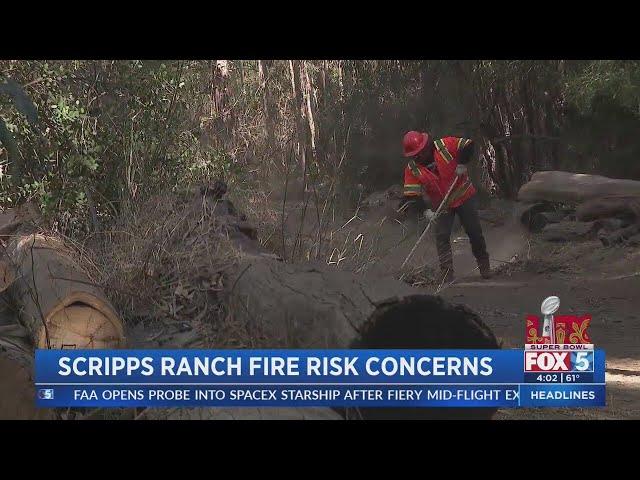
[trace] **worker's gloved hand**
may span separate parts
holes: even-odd
[[[435,212],[434,212],[430,209],[428,209],[424,211],[424,216],[428,222],[432,221],[435,216]]]
[[[458,164],[456,168],[456,175],[463,175],[467,173],[467,168],[465,165],[461,164]]]

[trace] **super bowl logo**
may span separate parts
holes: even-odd
[[[558,345],[589,345],[592,349],[592,342],[588,332],[588,328],[591,323],[591,315],[555,315],[559,308],[560,304],[560,299],[556,296],[547,297],[542,303],[541,308],[542,317],[535,315],[526,315],[526,321],[525,342],[526,346],[531,345],[545,344]]]

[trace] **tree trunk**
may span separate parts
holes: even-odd
[[[554,242],[566,242],[587,240],[595,237],[596,230],[596,226],[594,222],[585,222],[563,221],[556,223],[548,224],[542,231],[542,236],[543,240]]]
[[[631,220],[640,221],[640,196],[616,196],[614,197],[605,197],[592,199],[578,206],[576,212],[577,220],[586,221],[610,217],[625,217]]]
[[[36,348],[119,348],[124,346],[125,340],[122,322],[101,289],[95,285],[74,260],[74,254],[64,246],[62,242],[56,238],[36,234],[32,235],[17,235],[6,249],[17,271],[17,279],[8,290],[15,304],[19,309],[19,317],[21,322],[30,333]]]
[[[299,156],[299,164],[303,180],[303,185],[306,190],[306,180],[307,164],[309,160],[309,145],[305,133],[304,119],[303,119],[305,108],[301,87],[300,70],[300,61],[296,60],[290,60],[289,63],[293,97],[294,103],[294,107],[293,111],[296,125],[296,132]]]
[[[238,59],[237,63],[240,77],[240,87],[243,95],[246,95],[245,83],[244,74],[244,68],[243,61]]]
[[[307,62],[302,60],[301,65],[301,80],[303,84],[303,94],[306,106],[306,115],[308,122],[308,128],[310,139],[309,137],[314,164],[317,160],[316,137],[316,127],[314,118],[312,96],[313,98],[313,88],[309,76]]]
[[[569,213],[568,209],[563,209],[561,204],[549,202],[542,202],[531,205],[518,203],[516,207],[517,211],[517,214],[523,226],[525,226],[528,230],[532,230],[535,216],[541,213],[548,212],[564,211],[568,214]]]
[[[562,211],[557,211],[555,212],[541,212],[533,215],[529,224],[529,230],[535,233],[540,232],[548,225],[555,223],[559,223],[567,217],[567,213]]]
[[[352,348],[375,349],[383,348],[400,349],[483,349],[498,348],[498,343],[491,332],[474,313],[461,306],[452,306],[436,296],[425,295],[403,283],[391,278],[370,278],[331,268],[324,265],[291,265],[271,259],[256,257],[247,257],[239,264],[238,273],[231,282],[230,307],[236,319],[247,326],[253,338],[261,339],[255,346],[259,348],[286,348],[345,349]],[[385,408],[381,409],[360,409],[360,415],[365,418],[403,419],[464,418],[491,418],[495,409],[467,409]],[[349,415],[348,411],[340,411],[345,415]]]
[[[339,95],[341,111],[341,119],[344,121],[345,114],[344,107],[345,92],[344,83],[344,70],[343,66],[344,60],[338,60],[338,64],[337,68],[338,72],[338,77]]]
[[[272,152],[275,145],[275,134],[274,121],[275,115],[271,90],[271,86],[269,80],[272,74],[271,70],[273,67],[273,60],[258,60],[259,73],[262,91],[263,103],[263,108],[265,123],[265,128],[268,150]]]
[[[476,314],[461,306],[450,305],[439,297],[424,295],[421,291],[390,277],[367,277],[336,269],[323,264],[288,264],[267,253],[256,241],[245,236],[238,229],[233,206],[228,202],[215,201],[210,206],[223,230],[239,247],[241,253],[239,261],[228,273],[226,297],[235,322],[245,326],[256,348],[413,348],[417,349],[440,348],[498,348],[497,340]],[[391,409],[386,411],[387,419],[410,415],[415,417],[466,416],[489,417],[494,410],[444,412],[439,410],[411,409],[403,412]],[[383,410],[368,415],[381,414]]]
[[[640,196],[640,181],[607,178],[602,176],[581,174],[559,171],[544,171],[535,173],[529,182],[522,186],[518,193],[518,200],[526,202],[550,201],[570,203],[579,203],[599,197],[630,196]]]
[[[613,232],[608,235],[603,235],[599,238],[604,246],[612,246],[623,242],[635,236],[640,230],[640,224],[637,223]]]
[[[212,63],[211,72],[211,118],[213,119],[214,135],[213,141],[218,147],[222,147],[226,142],[232,138],[235,127],[233,112],[230,107],[229,99],[232,95],[230,83],[230,77],[229,64],[228,60],[217,60]],[[222,138],[222,143],[219,138]]]

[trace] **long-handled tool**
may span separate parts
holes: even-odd
[[[441,212],[443,208],[446,204],[455,184],[457,183],[459,176],[457,175],[448,190],[444,198],[437,209],[433,217],[429,221],[425,229],[420,236],[406,258],[402,264],[399,270],[403,270],[405,266],[408,262],[421,242],[428,232],[433,222],[437,219]]]

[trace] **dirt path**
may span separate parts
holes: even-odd
[[[540,302],[549,295],[558,295],[561,300],[561,312],[565,314],[592,314],[590,334],[596,346],[606,351],[607,407],[590,409],[535,409],[501,410],[497,418],[510,419],[577,419],[586,418],[609,419],[640,419],[640,299],[638,295],[640,284],[640,252],[624,248],[604,249],[597,241],[561,246],[540,242],[524,233],[519,244],[516,235],[487,227],[487,238],[490,254],[507,258],[510,254],[518,260],[512,265],[492,265],[498,271],[491,280],[482,280],[476,272],[458,278],[453,284],[442,289],[439,293],[453,302],[464,304],[478,312],[508,348],[520,348],[524,342],[524,319],[526,314],[539,314]],[[469,273],[473,261],[467,249],[457,249],[454,261]]]

